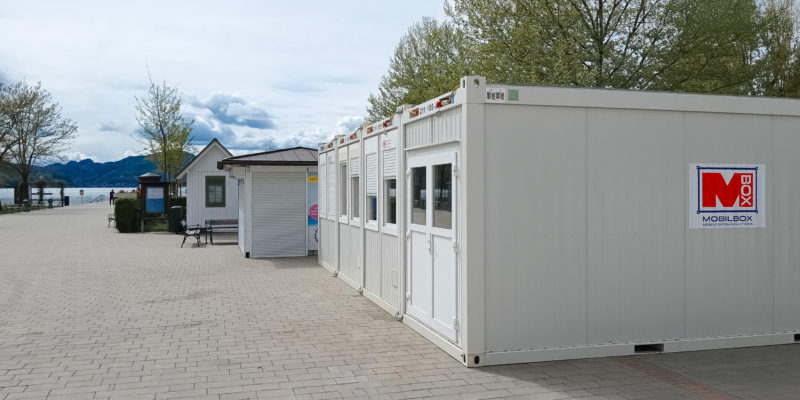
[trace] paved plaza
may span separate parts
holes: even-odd
[[[800,399],[800,345],[566,361],[467,369],[317,265],[313,258],[265,260],[245,259],[235,245],[179,246],[182,236],[164,233],[122,234],[107,226],[108,205],[101,204],[0,216],[0,399],[128,399],[375,398],[396,399],[424,397],[462,399],[511,398],[548,399]]]

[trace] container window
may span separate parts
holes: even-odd
[[[352,192],[351,199],[351,218],[355,219],[360,217],[359,209],[359,205],[360,195],[359,191],[360,187],[360,180],[358,176],[351,177],[351,188]]]
[[[433,165],[433,175],[434,185],[432,194],[434,203],[433,218],[433,226],[439,228],[452,229],[452,169],[451,164]]]
[[[384,192],[385,203],[384,212],[385,220],[385,224],[397,224],[397,213],[396,211],[397,203],[396,178],[391,179],[386,179],[384,182],[385,194]]]
[[[340,207],[339,205],[340,212],[340,216],[347,217],[347,185],[348,181],[347,176],[347,163],[340,163],[340,177],[339,181],[340,183],[340,191],[339,189],[340,197]]]
[[[412,200],[411,223],[421,225],[426,225],[427,218],[426,211],[426,188],[427,182],[426,167],[416,167],[411,169],[412,183]]]
[[[373,222],[377,221],[377,197],[373,195],[371,196],[367,196],[367,200],[366,204],[367,210],[367,222]]]
[[[206,176],[205,179],[206,207],[226,207],[225,188],[225,176]]]

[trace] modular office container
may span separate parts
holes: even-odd
[[[800,102],[793,100],[588,89],[487,85],[483,77],[464,77],[457,90],[423,104],[398,110],[399,114],[320,146],[320,170],[326,178],[319,203],[323,210],[321,263],[467,366],[630,354],[645,350],[669,352],[796,342],[800,334],[800,186],[795,175],[800,168]]]

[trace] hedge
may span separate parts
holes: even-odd
[[[137,199],[133,198],[120,198],[115,201],[114,213],[115,217],[116,227],[119,232],[124,233],[138,232],[139,230],[137,224]]]

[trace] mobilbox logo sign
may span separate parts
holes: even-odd
[[[690,228],[758,228],[765,227],[765,164],[690,164],[690,213],[689,217]]]

